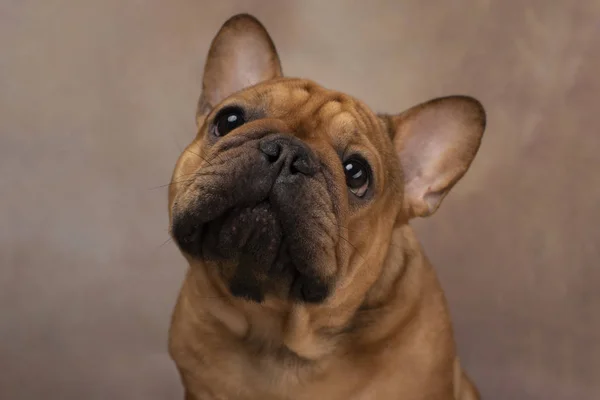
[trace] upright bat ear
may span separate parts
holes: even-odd
[[[198,104],[197,119],[205,115],[215,106],[232,94],[245,88],[261,82],[282,76],[281,64],[274,44],[264,26],[253,16],[246,14],[240,14],[230,18],[223,25],[213,40],[206,60],[203,77],[202,92]]]
[[[399,115],[383,117],[391,131],[393,143],[400,160],[404,176],[404,207],[409,217],[427,217],[437,210],[445,196],[467,171],[479,148],[486,123],[486,117],[484,109],[480,102],[473,98],[465,96],[451,96],[434,99],[411,108]]]

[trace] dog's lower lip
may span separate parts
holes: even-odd
[[[195,236],[194,240],[203,248],[205,256],[209,254],[218,258],[235,258],[239,251],[244,251],[246,241],[253,235],[250,231],[260,235],[266,235],[267,241],[259,243],[267,249],[275,250],[279,241],[276,237],[268,237],[270,231],[269,226],[265,225],[269,219],[268,215],[269,213],[271,220],[278,218],[272,211],[271,204],[268,199],[263,199],[262,201],[251,204],[239,204],[226,210],[217,217],[203,223],[200,228],[202,232],[202,237]],[[242,240],[237,244],[234,243],[239,240]]]

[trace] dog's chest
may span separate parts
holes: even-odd
[[[300,361],[284,349],[276,350],[246,343],[225,340],[222,336],[212,334],[204,336],[202,341],[190,340],[184,348],[173,349],[172,355],[182,374],[186,388],[194,393],[211,393],[212,397],[203,394],[203,399],[278,400],[311,400],[315,399],[346,400],[384,400],[389,399],[420,400],[428,398],[451,399],[443,394],[434,398],[423,392],[423,388],[433,389],[438,385],[427,385],[433,381],[429,373],[421,374],[416,373],[414,364],[396,356],[392,362],[388,357],[372,355],[360,360],[337,356],[322,363],[312,363]]]

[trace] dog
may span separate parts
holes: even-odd
[[[173,314],[169,335],[169,352],[181,376],[186,400],[229,399],[256,400],[479,399],[478,391],[462,369],[458,360],[448,308],[441,286],[410,225],[412,218],[431,216],[454,185],[464,175],[478,151],[486,123],[485,110],[477,99],[461,95],[435,98],[397,114],[376,114],[360,101],[348,95],[325,88],[310,80],[284,77],[278,53],[264,26],[251,15],[239,14],[226,21],[213,40],[205,64],[201,94],[197,107],[197,134],[177,160],[169,190],[169,219],[171,236],[189,265]]]

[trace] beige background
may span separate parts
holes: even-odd
[[[0,399],[181,399],[178,377],[165,349],[169,316],[184,270],[184,262],[167,238],[166,188],[176,156],[194,133],[194,113],[204,58],[213,35],[228,16],[246,10],[260,17],[273,35],[287,74],[308,77],[363,99],[379,111],[398,111],[434,96],[465,92],[481,99],[488,110],[489,128],[475,164],[435,217],[416,224],[427,251],[437,267],[452,307],[462,359],[488,399],[600,399],[600,128],[600,1],[561,1],[351,1],[49,0],[0,0]]]

